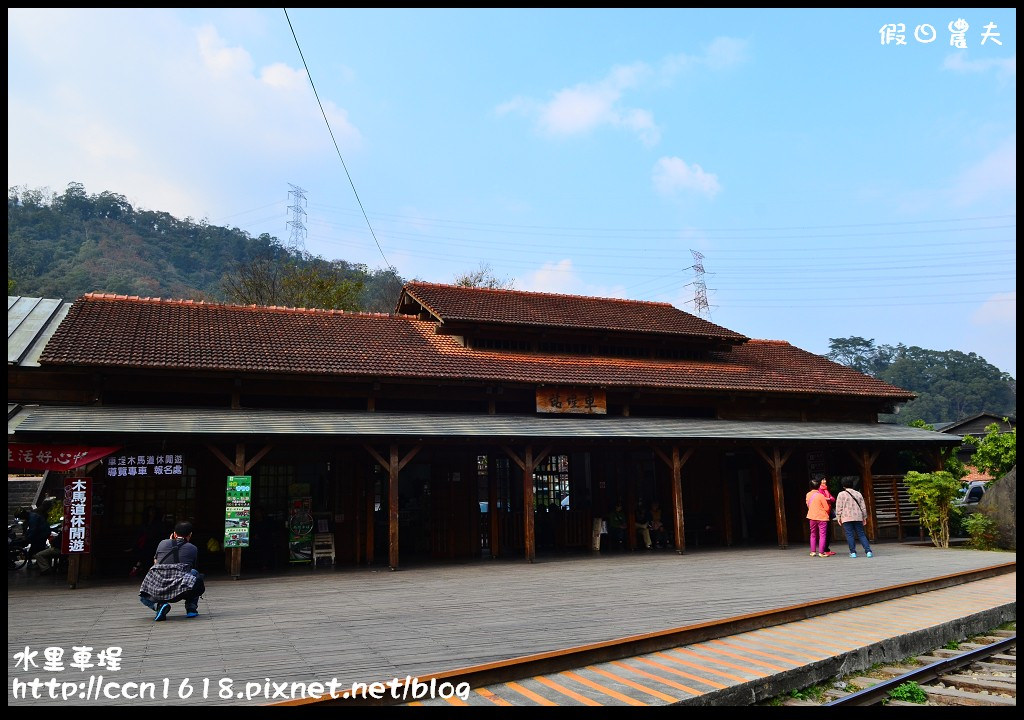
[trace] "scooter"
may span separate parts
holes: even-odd
[[[8,525],[8,567],[9,571],[14,571],[18,570],[26,565],[29,559],[28,552],[30,545],[25,536],[24,522],[16,521]]]

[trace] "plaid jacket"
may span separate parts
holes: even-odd
[[[147,595],[153,599],[168,602],[178,599],[184,594],[193,589],[197,580],[197,576],[191,573],[191,565],[187,563],[178,563],[176,564],[159,564],[151,567],[144,578],[140,588],[140,595]]]

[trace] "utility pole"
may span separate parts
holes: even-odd
[[[290,229],[290,233],[287,248],[289,252],[301,257],[305,252],[304,242],[306,234],[306,228],[304,222],[306,214],[304,207],[306,203],[305,190],[289,182],[291,189],[288,194],[290,204],[288,208],[292,219],[286,223],[286,227]],[[294,196],[294,202],[291,201]]]

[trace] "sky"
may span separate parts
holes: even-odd
[[[1016,377],[1016,11],[994,8],[787,10],[725,9],[8,9],[8,185],[61,193],[74,181],[89,194],[122,194],[134,207],[272,236],[322,257],[396,270],[403,278],[444,283],[481,268],[521,290],[666,302],[751,338],[780,340],[825,355],[831,339],[857,336],[882,344],[971,352]]]

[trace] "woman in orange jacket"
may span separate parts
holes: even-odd
[[[828,557],[825,553],[826,539],[830,514],[830,508],[829,503],[825,496],[820,492],[818,482],[813,480],[810,483],[810,489],[805,498],[808,509],[807,517],[810,529],[810,556]]]

